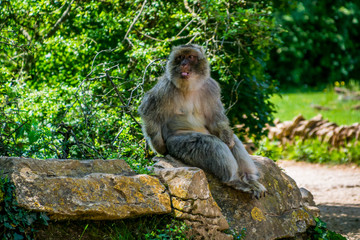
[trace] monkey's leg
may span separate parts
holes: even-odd
[[[198,167],[207,170],[215,175],[223,182],[230,185],[234,180],[239,180],[238,171],[238,165],[228,146],[218,138],[212,135],[203,134],[198,132],[188,132],[170,136],[166,141],[167,148],[170,155],[190,165]]]
[[[258,182],[259,174],[257,168],[249,155],[241,141],[240,141],[236,135],[234,135],[234,138],[235,144],[231,151],[237,162],[239,168],[238,168],[240,180],[246,184],[248,184],[250,188],[254,195],[258,198],[264,195],[266,191],[266,189],[262,184]]]

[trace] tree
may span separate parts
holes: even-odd
[[[284,30],[279,35],[282,44],[272,51],[269,67],[272,76],[280,81],[281,85],[285,87],[290,86],[317,86],[342,81],[347,82],[351,79],[358,79],[360,66],[360,58],[359,54],[360,44],[357,40],[360,35],[359,25],[360,17],[360,5],[355,1],[344,1],[340,0],[334,1],[330,4],[324,0],[305,0],[291,5],[287,5],[282,1],[275,1],[275,6],[278,24],[281,24]]]
[[[5,55],[0,59],[3,73],[0,80],[3,84],[1,91],[8,95],[3,100],[2,107],[4,114],[13,125],[4,134],[14,136],[13,146],[18,147],[18,151],[11,153],[31,156],[41,149],[46,149],[42,157],[99,157],[107,158],[116,156],[118,149],[131,155],[142,141],[136,109],[143,92],[151,87],[162,73],[164,64],[172,46],[189,43],[197,43],[205,47],[212,67],[212,76],[219,81],[223,91],[223,100],[229,111],[228,115],[233,124],[245,124],[251,134],[260,137],[264,125],[272,120],[273,107],[268,98],[276,91],[276,84],[266,73],[266,62],[269,58],[269,52],[274,44],[274,24],[271,5],[260,2],[218,1],[116,1],[106,2],[60,1],[54,2],[46,0],[21,2],[9,0],[2,3],[0,31],[2,35],[0,45]],[[15,115],[9,108],[21,109]],[[34,136],[35,129],[43,134]]]

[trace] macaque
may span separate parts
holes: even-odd
[[[210,67],[203,48],[198,45],[193,44],[174,47],[169,57],[164,75],[159,80],[157,84],[149,91],[145,95],[139,108],[139,112],[143,121],[143,132],[152,149],[158,153],[164,155],[168,154],[177,159],[187,164],[198,167],[210,172],[216,176],[225,184],[242,191],[251,193],[257,198],[264,196],[266,191],[265,187],[258,181],[259,175],[257,168],[245,149],[242,143],[233,132],[229,125],[229,121],[225,114],[224,108],[220,98],[220,88],[218,84],[210,75]]]

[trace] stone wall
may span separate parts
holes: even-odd
[[[154,159],[158,162],[152,167],[154,175],[137,174],[122,160],[40,160],[25,158],[16,158],[0,157],[0,174],[8,175],[16,188],[15,193],[19,206],[29,210],[46,212],[52,221],[62,220],[111,220],[131,218],[147,215],[172,213],[175,217],[184,220],[191,228],[188,234],[198,239],[233,239],[223,231],[229,229],[240,231],[246,229],[246,239],[259,240],[268,240],[294,237],[298,237],[314,224],[313,216],[318,214],[318,210],[309,199],[309,193],[298,188],[294,180],[281,171],[273,161],[267,158],[252,156],[261,174],[260,182],[268,189],[267,196],[260,199],[253,198],[250,194],[235,190],[222,184],[218,179],[198,168],[187,166],[171,157]]]
[[[324,118],[320,114],[309,120],[307,120],[300,114],[291,121],[279,122],[281,121],[275,121],[275,126],[268,126],[267,128],[269,131],[268,137],[272,140],[280,140],[282,144],[293,141],[296,137],[300,137],[302,139],[317,138],[322,141],[330,144],[335,147],[343,146],[347,143],[355,139],[360,141],[360,123],[356,123],[352,125],[348,126],[344,125],[339,126],[335,123],[332,123],[327,120],[322,119]]]

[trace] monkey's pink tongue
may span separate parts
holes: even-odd
[[[186,72],[182,72],[181,75],[184,76],[188,76],[190,74]]]

